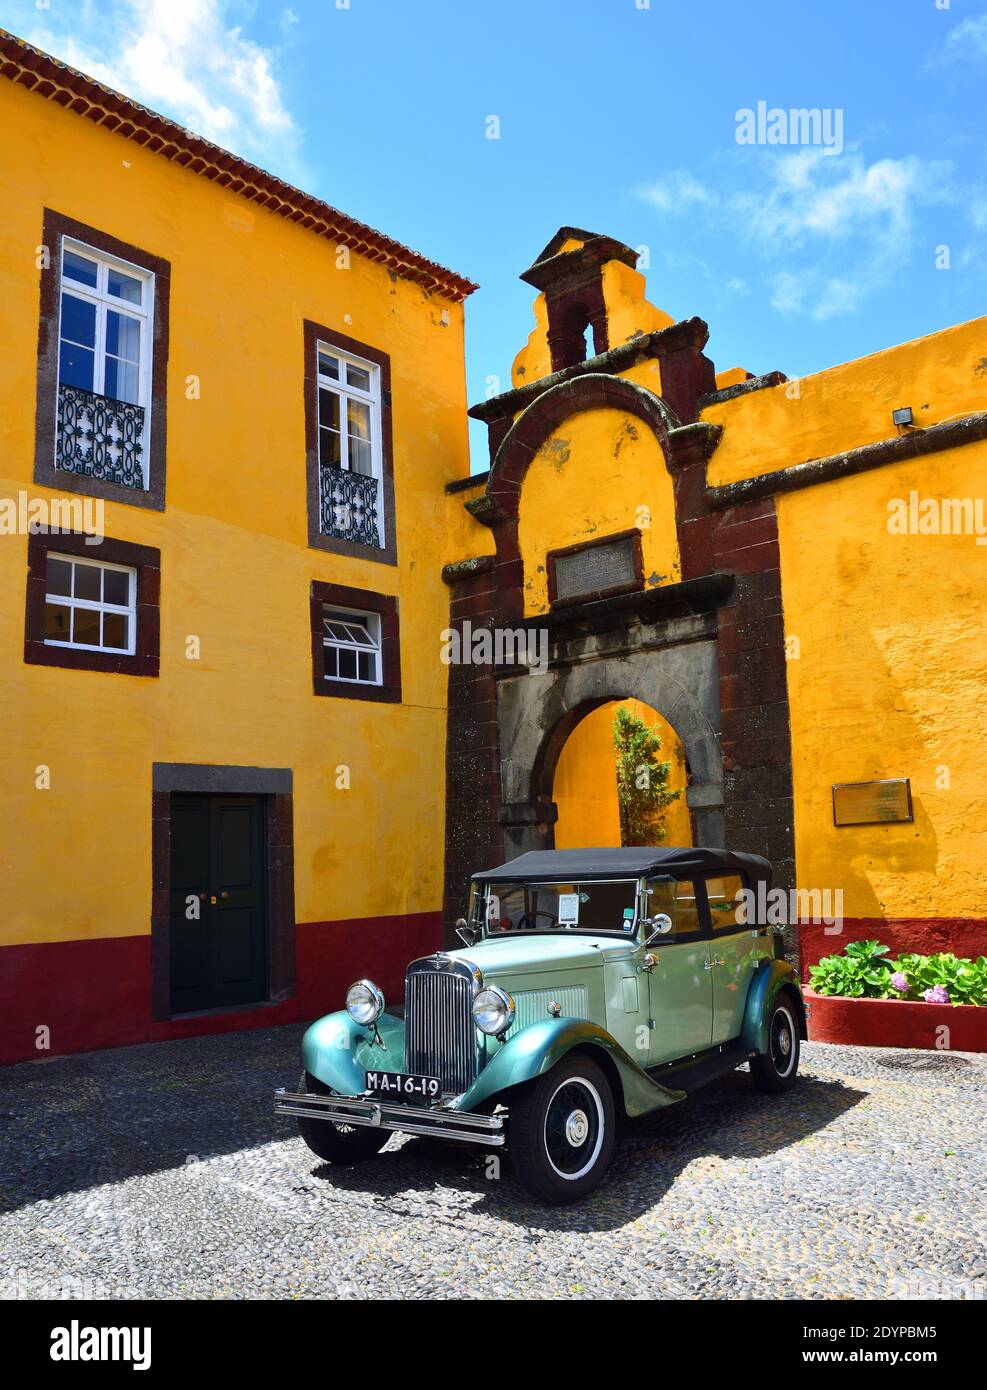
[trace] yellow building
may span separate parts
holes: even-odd
[[[459,624],[516,624],[528,664],[505,661],[482,677],[453,668],[450,687],[447,908],[451,916],[470,868],[498,855],[559,844],[616,843],[614,803],[601,793],[615,705],[628,699],[651,709],[663,732],[663,756],[684,767],[693,842],[764,854],[773,862],[791,949],[807,964],[860,937],[878,937],[896,949],[952,949],[974,955],[987,949],[984,836],[987,825],[987,758],[978,715],[987,690],[987,373],[987,318],[796,381],[734,369],[718,374],[704,352],[708,330],[698,318],[676,324],[647,301],[633,250],[609,238],[569,227],[560,230],[522,277],[537,290],[534,328],[513,364],[512,389],[469,412],[489,426],[490,471],[450,488],[451,531],[462,559],[445,570]],[[676,839],[691,832],[677,819]]]
[[[442,580],[444,483],[468,473],[462,303],[471,283],[10,37],[0,33],[0,162],[6,194],[0,234],[0,330],[4,359],[0,444],[0,701],[7,752],[1,769],[3,918],[0,924],[0,1056],[5,1059],[288,1020],[333,1008],[353,975],[371,972],[400,997],[404,964],[440,942],[446,670],[436,655],[449,604]],[[63,520],[71,534],[38,529]]]
[[[534,327],[514,361],[511,390],[471,410],[490,430],[490,470],[469,477],[463,344],[464,279],[0,32],[0,115],[6,200],[0,235],[0,331],[5,363],[0,431],[0,699],[4,720],[0,1060],[297,1020],[336,1006],[351,979],[369,974],[399,1000],[405,964],[449,938],[471,872],[533,847],[618,842],[613,711],[629,707],[659,734],[673,792],[665,839],[766,854],[804,925],[789,938],[804,964],[862,935],[917,949],[983,950],[987,760],[977,720],[986,689],[987,320],[982,319],[798,381],[713,368],[701,319],[674,322],[646,299],[634,251],[609,237],[563,226],[522,278],[535,289]]]

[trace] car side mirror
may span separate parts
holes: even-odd
[[[477,939],[477,935],[475,931],[471,929],[465,917],[460,917],[455,924],[455,930],[460,939],[468,946],[474,945]]]
[[[665,914],[659,914],[654,917],[644,919],[645,925],[650,929],[644,943],[646,947],[650,945],[659,938],[672,932],[673,924],[671,918]]]

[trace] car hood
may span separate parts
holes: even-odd
[[[630,939],[602,936],[567,936],[532,933],[521,936],[509,934],[479,942],[475,945],[446,953],[454,958],[470,962],[479,968],[485,977],[497,978],[507,975],[543,974],[578,969],[601,968],[608,953],[627,954],[637,943]]]

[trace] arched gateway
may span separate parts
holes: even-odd
[[[536,329],[513,365],[514,388],[470,411],[488,424],[492,463],[488,473],[458,485],[468,514],[487,529],[494,548],[447,566],[444,576],[452,588],[451,619],[462,659],[451,667],[447,757],[446,915],[448,927],[461,910],[471,871],[554,843],[553,775],[564,741],[589,710],[631,696],[659,712],[676,732],[686,756],[694,843],[768,854],[785,884],[792,870],[791,774],[779,577],[773,501],[718,511],[708,503],[705,466],[721,431],[698,421],[701,397],[717,391],[712,365],[703,354],[708,329],[700,319],[674,324],[645,300],[633,252],[608,239],[566,227],[523,277],[543,291],[536,304]],[[587,361],[573,360],[572,304],[589,314],[597,354]],[[496,634],[493,662],[470,661],[478,630]]]

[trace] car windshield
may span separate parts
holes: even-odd
[[[483,886],[477,896],[478,923],[488,936],[514,932],[585,932],[630,935],[637,925],[637,879],[623,880],[528,884],[500,882]]]

